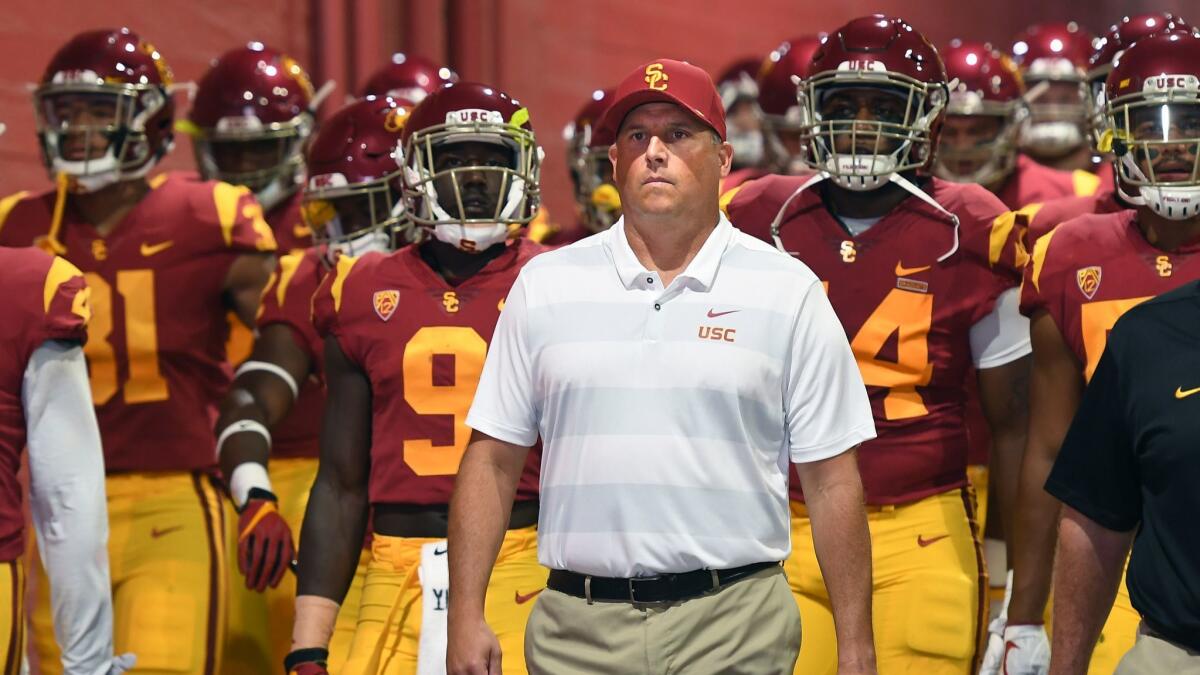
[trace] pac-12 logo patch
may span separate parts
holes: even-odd
[[[1101,266],[1090,266],[1077,270],[1076,276],[1077,283],[1080,290],[1087,299],[1091,300],[1097,292],[1101,282],[1102,274]]]
[[[373,293],[373,303],[374,309],[378,316],[384,321],[388,321],[393,314],[398,304],[399,294],[399,290],[383,290]]]

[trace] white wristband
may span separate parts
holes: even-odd
[[[230,492],[236,506],[240,509],[247,501],[249,491],[253,488],[258,488],[273,492],[266,467],[256,462],[250,461],[238,465],[233,471],[230,477]]]
[[[262,436],[266,441],[268,448],[271,446],[272,440],[270,433],[266,426],[254,420],[238,420],[226,427],[218,436],[216,444],[216,455],[219,461],[221,454],[223,444],[231,437],[236,434],[245,432],[256,433]]]
[[[241,365],[235,373],[235,377],[242,375],[240,374],[256,371],[264,371],[274,374],[284,381],[292,392],[293,400],[298,397],[299,387],[296,381],[287,370],[273,363],[253,360],[248,360]]]

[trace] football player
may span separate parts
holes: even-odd
[[[197,167],[204,178],[247,187],[253,191],[273,230],[280,255],[308,248],[313,240],[300,215],[300,192],[304,171],[304,149],[314,126],[315,112],[331,88],[331,82],[316,92],[306,71],[291,57],[258,42],[250,42],[246,46],[233,49],[216,59],[199,83],[187,121],[179,125],[192,135]]]
[[[11,672],[22,672],[24,661],[24,517],[22,505],[21,453],[28,443],[32,517],[51,589],[57,642],[62,649],[61,671],[74,675],[115,675],[133,666],[132,654],[113,660],[112,611],[109,578],[103,456],[89,389],[82,346],[87,340],[86,326],[90,317],[89,294],[81,272],[65,260],[32,248],[0,248],[0,288],[5,289],[0,308],[6,320],[0,325],[0,348],[6,356],[0,363],[0,452],[4,467],[0,475],[0,658]]]
[[[760,67],[756,82],[758,90],[757,103],[763,117],[763,132],[766,167],[772,173],[798,174],[806,171],[803,155],[804,149],[801,137],[801,111],[797,96],[798,82],[807,76],[812,57],[825,37],[824,33],[794,38],[783,42],[765,58]],[[723,191],[727,192],[747,180],[759,177],[765,172],[757,172],[740,179],[732,175],[723,182]]]
[[[43,194],[9,198],[0,228],[0,246],[37,245],[70,261],[83,272],[91,291],[92,319],[85,353],[108,474],[109,551],[114,601],[114,641],[119,651],[137,653],[139,671],[150,673],[217,673],[220,663],[226,599],[225,536],[222,501],[216,483],[212,421],[230,378],[225,362],[226,310],[233,310],[246,325],[252,325],[272,265],[275,241],[249,189],[175,174],[146,177],[172,145],[172,74],[156,48],[125,28],[84,32],[55,52],[34,95],[43,158],[58,187]],[[44,597],[34,612],[33,640],[45,673],[56,660]]]
[[[1109,328],[1126,311],[1142,301],[1200,277],[1200,103],[1195,84],[1200,73],[1200,39],[1187,32],[1163,32],[1136,42],[1120,56],[1106,80],[1105,121],[1115,158],[1120,198],[1135,209],[1082,215],[1065,222],[1037,240],[1023,286],[1022,311],[1030,316],[1034,359],[1029,440],[1022,468],[1013,595],[1003,636],[1003,667],[1010,673],[1044,672],[1050,658],[1041,616],[1049,593],[1059,502],[1041,490],[1085,387],[1103,351]],[[1123,653],[1133,644],[1139,620],[1122,585],[1091,662],[1091,672],[1112,672]]]
[[[608,229],[621,215],[621,202],[613,183],[611,164],[606,156],[612,141],[597,134],[597,124],[603,113],[611,102],[612,89],[596,89],[564,130],[564,138],[567,143],[567,163],[574,190],[578,225],[574,230],[551,240],[556,244],[567,244],[591,234]]]
[[[1019,142],[1022,150],[1039,162],[1054,168],[1067,170],[1095,168],[1090,147],[1087,142],[1088,122],[1084,79],[1095,36],[1073,21],[1032,25],[1014,39],[1010,53],[1020,70],[1029,89],[1030,114],[1020,132]]]
[[[1061,171],[1039,164],[1017,150],[1017,136],[1028,116],[1028,107],[1024,100],[1026,92],[1020,73],[1010,59],[986,44],[953,40],[941,53],[949,79],[958,83],[951,91],[936,156],[935,173],[941,178],[957,182],[976,183],[988,188],[1010,209],[1015,210],[1029,204],[1067,196],[1087,196],[1095,192],[1101,180],[1094,174],[1081,169]]]
[[[314,296],[314,323],[325,340],[323,361],[329,396],[321,437],[321,459],[302,529],[293,649],[286,668],[299,675],[323,673],[328,639],[340,601],[352,578],[370,508],[373,533],[372,552],[349,661],[341,672],[348,675],[429,672],[445,661],[448,568],[445,543],[449,496],[470,433],[464,422],[506,292],[525,262],[545,248],[523,236],[510,240],[510,227],[528,223],[536,209],[540,156],[526,108],[491,86],[461,82],[438,89],[414,109],[404,128],[405,192],[409,218],[432,231],[429,240],[387,256],[376,253],[340,259]],[[493,575],[487,614],[512,658],[511,671],[524,673],[522,634],[535,596],[543,590],[547,574],[535,557],[539,453],[532,453],[523,473],[507,536]]]
[[[736,60],[714,79],[725,110],[728,140],[734,151],[732,166],[734,171],[762,168],[766,160],[764,149],[761,114],[757,108],[758,86],[756,80],[763,58],[750,57]]]
[[[397,52],[393,54],[387,63],[369,77],[360,93],[360,97],[373,96],[417,103],[445,84],[458,81],[458,76],[454,71],[431,60],[417,55]]]
[[[980,644],[985,576],[966,472],[968,439],[963,425],[965,376],[970,365],[977,369],[981,401],[991,427],[996,468],[1015,488],[1015,471],[1024,443],[1028,326],[1017,312],[1017,286],[1026,256],[1014,214],[981,186],[948,182],[926,175],[948,94],[945,73],[936,49],[903,19],[875,15],[850,21],[820,44],[800,91],[800,115],[811,176],[769,176],[744,185],[727,205],[733,224],[800,258],[826,282],[828,295],[848,334],[872,402],[879,437],[860,446],[859,455],[873,543],[875,637],[880,672],[964,673],[971,669]],[[831,610],[813,548],[808,515],[797,481],[793,480],[793,552],[785,567],[801,610],[805,633],[796,673],[834,673],[837,665]]]
[[[296,583],[286,572],[294,557],[293,535],[299,531],[311,485],[316,475],[319,425],[326,398],[320,370],[321,341],[311,322],[311,298],[339,255],[361,255],[371,251],[390,252],[402,222],[400,165],[394,155],[409,107],[387,98],[367,97],[335,113],[314,137],[307,157],[311,183],[303,190],[305,219],[318,243],[315,247],[283,256],[263,296],[254,351],[241,367],[222,405],[216,429],[218,457],[239,514],[237,529],[237,564],[248,588],[268,592],[271,647],[279,663],[289,651]],[[357,574],[350,596],[344,601],[330,649],[330,666],[339,670],[349,650],[363,577]]]

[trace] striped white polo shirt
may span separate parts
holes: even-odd
[[[804,264],[740,232],[723,215],[698,254],[669,287],[640,263],[630,247],[621,220],[607,231],[532,259],[522,270],[509,295],[495,331],[467,423],[472,428],[506,442],[531,447],[540,433],[543,443],[538,560],[547,567],[600,576],[627,577],[782,560],[789,554],[788,463],[826,459],[875,436],[867,395],[844,332],[816,277]]]

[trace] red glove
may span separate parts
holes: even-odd
[[[329,675],[327,667],[328,650],[319,648],[306,648],[293,651],[287,655],[284,661],[285,672],[289,675]]]
[[[252,488],[249,492],[247,501],[240,512],[238,524],[238,559],[239,569],[245,578],[247,588],[260,592],[264,591],[268,585],[273,588],[277,586],[294,558],[295,550],[292,534],[289,527],[277,510],[277,497],[269,491],[259,488]]]

